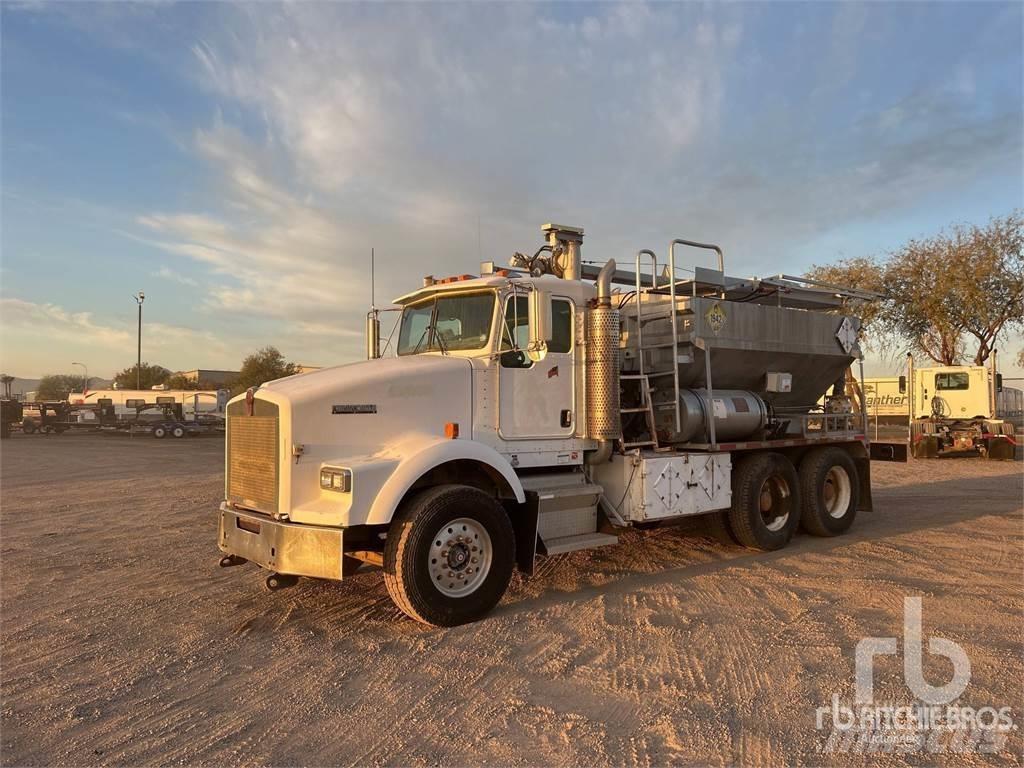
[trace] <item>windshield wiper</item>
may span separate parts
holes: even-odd
[[[423,342],[431,331],[433,331],[433,336],[436,340],[440,351],[445,355],[449,354],[443,339],[436,326],[436,320],[432,320],[426,327],[417,343],[410,354],[417,354]]]

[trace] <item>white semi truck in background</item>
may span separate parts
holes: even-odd
[[[673,239],[662,261],[648,248],[636,253],[634,271],[584,265],[581,256],[583,229],[547,224],[546,242],[532,257],[516,253],[507,269],[482,263],[480,275],[433,279],[395,300],[401,312],[393,356],[381,356],[378,310],[368,316],[368,360],[266,383],[227,404],[226,497],[220,508],[218,542],[224,567],[251,562],[265,569],[268,589],[290,586],[300,577],[345,580],[364,562],[381,566],[389,594],[405,613],[427,624],[454,625],[478,619],[498,604],[516,567],[530,574],[536,557],[615,544],[619,528],[707,514],[718,531],[749,547],[772,551],[787,545],[799,525],[814,536],[833,536],[847,531],[859,510],[871,510],[870,463],[862,413],[854,414],[843,384],[846,371],[860,356],[855,306],[873,295],[788,276],[742,279],[726,276],[720,247]],[[676,279],[681,247],[713,250],[718,268],[693,267],[691,279]]]

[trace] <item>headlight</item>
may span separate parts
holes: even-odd
[[[342,469],[326,467],[321,469],[320,476],[320,488],[340,492],[351,492],[351,471],[346,469]]]

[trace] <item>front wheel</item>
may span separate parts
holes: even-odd
[[[384,553],[384,574],[386,587],[395,604],[409,616],[424,623],[439,626],[453,626],[474,621],[488,613],[501,599],[511,579],[515,555],[514,533],[507,514],[495,498],[476,488],[456,485],[444,485],[424,490],[405,502],[390,526]]]
[[[172,432],[173,437],[179,439],[185,437],[186,432],[183,426],[178,425],[173,427]]]
[[[161,426],[158,426],[153,429],[152,433],[154,438],[158,439],[162,439],[166,437],[167,431],[165,427]]]

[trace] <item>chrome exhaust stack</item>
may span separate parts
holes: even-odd
[[[603,463],[611,456],[614,441],[622,437],[619,388],[620,362],[619,358],[620,324],[619,310],[611,304],[611,280],[616,268],[616,262],[611,258],[601,270],[596,280],[597,296],[594,306],[587,311],[586,341],[587,437],[599,441],[599,449],[587,455],[587,464]]]

